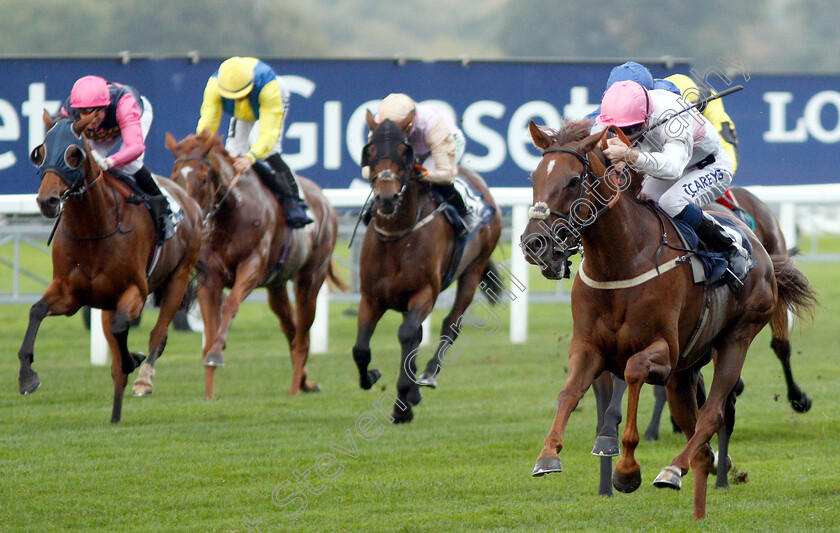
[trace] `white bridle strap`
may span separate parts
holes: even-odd
[[[622,289],[637,286],[666,272],[675,268],[681,264],[688,262],[689,254],[674,258],[657,268],[654,268],[642,274],[626,280],[608,281],[607,282],[594,280],[585,274],[583,267],[584,261],[581,261],[578,271],[578,276],[587,286],[598,289]]]

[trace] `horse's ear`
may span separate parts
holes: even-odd
[[[81,136],[87,126],[96,118],[97,114],[96,113],[92,113],[83,117],[76,121],[73,126],[73,130],[77,136]]]
[[[177,146],[177,142],[173,135],[169,132],[166,132],[165,137],[165,146],[169,151],[174,153]]]
[[[529,126],[529,130],[534,144],[538,149],[543,150],[547,149],[553,142],[553,138],[550,136],[539,126],[531,119]]]
[[[366,109],[366,117],[365,115],[366,122],[371,132],[372,131],[377,127],[377,124],[374,116],[369,109]]]
[[[55,122],[49,112],[45,109],[44,108],[43,115],[43,120],[47,131],[51,129],[54,126]]]
[[[602,139],[605,139],[608,129],[604,129],[603,131],[590,135],[582,140],[580,146],[579,151],[583,153],[587,153],[593,150]]]
[[[412,111],[409,115],[397,123],[398,127],[407,137],[410,132],[410,127],[415,117],[415,112]]]

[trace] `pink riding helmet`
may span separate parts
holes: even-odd
[[[652,102],[648,91],[638,83],[629,80],[614,83],[604,94],[601,105],[601,113],[596,119],[598,123],[608,126],[626,127],[642,123],[650,114],[652,110]]]
[[[75,108],[82,108],[103,107],[110,104],[110,95],[106,80],[97,76],[85,76],[76,81],[71,91],[71,106]]]

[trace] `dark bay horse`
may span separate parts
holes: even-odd
[[[44,143],[33,150],[31,157],[42,178],[37,200],[41,213],[48,218],[59,218],[52,247],[53,278],[39,301],[31,307],[29,323],[20,351],[20,393],[29,395],[41,385],[38,376],[32,369],[34,344],[38,329],[44,317],[54,315],[72,315],[85,305],[102,309],[103,329],[111,350],[114,397],[111,423],[120,422],[123,395],[128,375],[142,363],[143,356],[128,351],[127,340],[130,322],[139,315],[150,292],[161,296],[159,317],[150,335],[148,364],[152,366],[165,348],[168,327],[182,301],[201,246],[201,222],[199,206],[181,188],[168,180],[159,178],[162,187],[177,199],[186,215],[172,238],[165,241],[155,262],[155,228],[147,207],[127,201],[118,191],[121,184],[103,173],[92,157],[81,133],[95,115],[90,115],[74,123],[68,118],[54,122],[46,112],[44,120],[48,130]],[[147,275],[147,269],[153,264],[153,270]]]
[[[371,359],[370,340],[377,324],[387,309],[392,309],[404,314],[398,333],[401,349],[401,366],[393,415],[394,423],[410,422],[413,418],[413,407],[421,401],[420,385],[434,387],[446,351],[457,339],[463,318],[480,282],[492,272],[490,257],[500,237],[502,218],[482,177],[465,169],[458,170],[496,211],[491,220],[479,228],[465,249],[454,278],[459,281],[453,308],[443,321],[440,340],[424,372],[417,377],[415,360],[422,335],[422,323],[433,309],[455,250],[455,233],[435,203],[429,191],[429,185],[416,174],[411,147],[402,134],[402,127],[387,119],[378,125],[368,110],[367,122],[372,132],[372,140],[363,159],[369,159],[376,214],[366,230],[360,256],[361,296],[356,342],[353,348],[353,357],[359,372],[361,389],[369,390],[381,375],[379,370],[368,369]],[[393,132],[392,138],[378,142],[379,128]]]
[[[747,227],[741,225],[752,244],[755,263],[737,295],[723,286],[713,291],[694,283],[691,271],[681,263],[682,252],[663,245],[663,231],[675,229],[648,204],[636,201],[642,180],[632,172],[619,179],[615,171],[608,172],[598,144],[607,133],[589,135],[589,121],[567,123],[559,132],[547,132],[532,122],[529,129],[535,145],[543,152],[542,160],[531,176],[534,202],[522,243],[528,261],[540,266],[544,277],[558,280],[567,274],[569,256],[576,252],[578,239],[586,252],[570,294],[573,319],[568,378],[558,397],[557,413],[533,472],[534,477],[562,470],[558,455],[569,416],[593,381],[606,371],[624,378],[628,388],[627,422],[622,437],[622,454],[613,475],[613,485],[621,492],[633,492],[641,483],[641,469],[633,454],[639,442],[637,411],[642,383],[666,385],[670,411],[688,439],[685,449],[655,478],[654,486],[678,489],[690,467],[694,474],[694,519],[706,517],[706,482],[713,465],[709,440],[724,422],[724,405],[739,378],[749,344],[779,310],[808,311],[815,302],[809,283],[787,255],[770,257]],[[696,400],[697,372],[709,361],[712,348],[716,353],[714,375],[706,404],[698,411]],[[706,323],[694,334],[699,322]],[[710,313],[702,319],[707,305]]]
[[[252,169],[237,176],[232,166],[233,160],[215,134],[188,135],[179,143],[168,133],[165,144],[175,157],[171,178],[180,184],[198,201],[204,214],[204,241],[199,262],[198,298],[204,322],[205,340],[202,359],[206,368],[205,397],[214,398],[214,368],[224,365],[223,353],[230,325],[244,299],[257,287],[267,288],[269,306],[278,318],[289,345],[293,371],[290,393],[318,391],[320,386],[308,380],[305,365],[309,355],[310,332],[315,316],[317,295],[327,277],[341,288],[346,286],[333,272],[332,253],[337,237],[337,217],[332,206],[316,183],[299,176],[301,188],[314,215],[314,222],[296,231],[287,227],[281,206]],[[296,301],[294,310],[291,305],[286,283],[293,279]],[[232,289],[223,301],[224,288]]]

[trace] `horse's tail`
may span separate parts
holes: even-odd
[[[350,288],[342,278],[337,275],[334,268],[335,262],[333,258],[330,258],[327,275],[327,279],[330,289],[334,289],[336,288],[342,292],[346,292],[350,291]]]
[[[496,265],[492,260],[489,260],[482,274],[481,283],[479,283],[479,287],[482,291],[491,305],[495,305],[499,296],[489,289],[498,286],[498,280],[502,279],[499,271]]]
[[[774,324],[787,324],[786,316],[789,310],[797,317],[801,319],[813,317],[814,308],[819,304],[815,290],[803,273],[798,269],[790,255],[772,255],[771,259],[776,280],[779,299],[772,321],[774,325],[774,337],[785,337],[787,332],[777,332]]]

